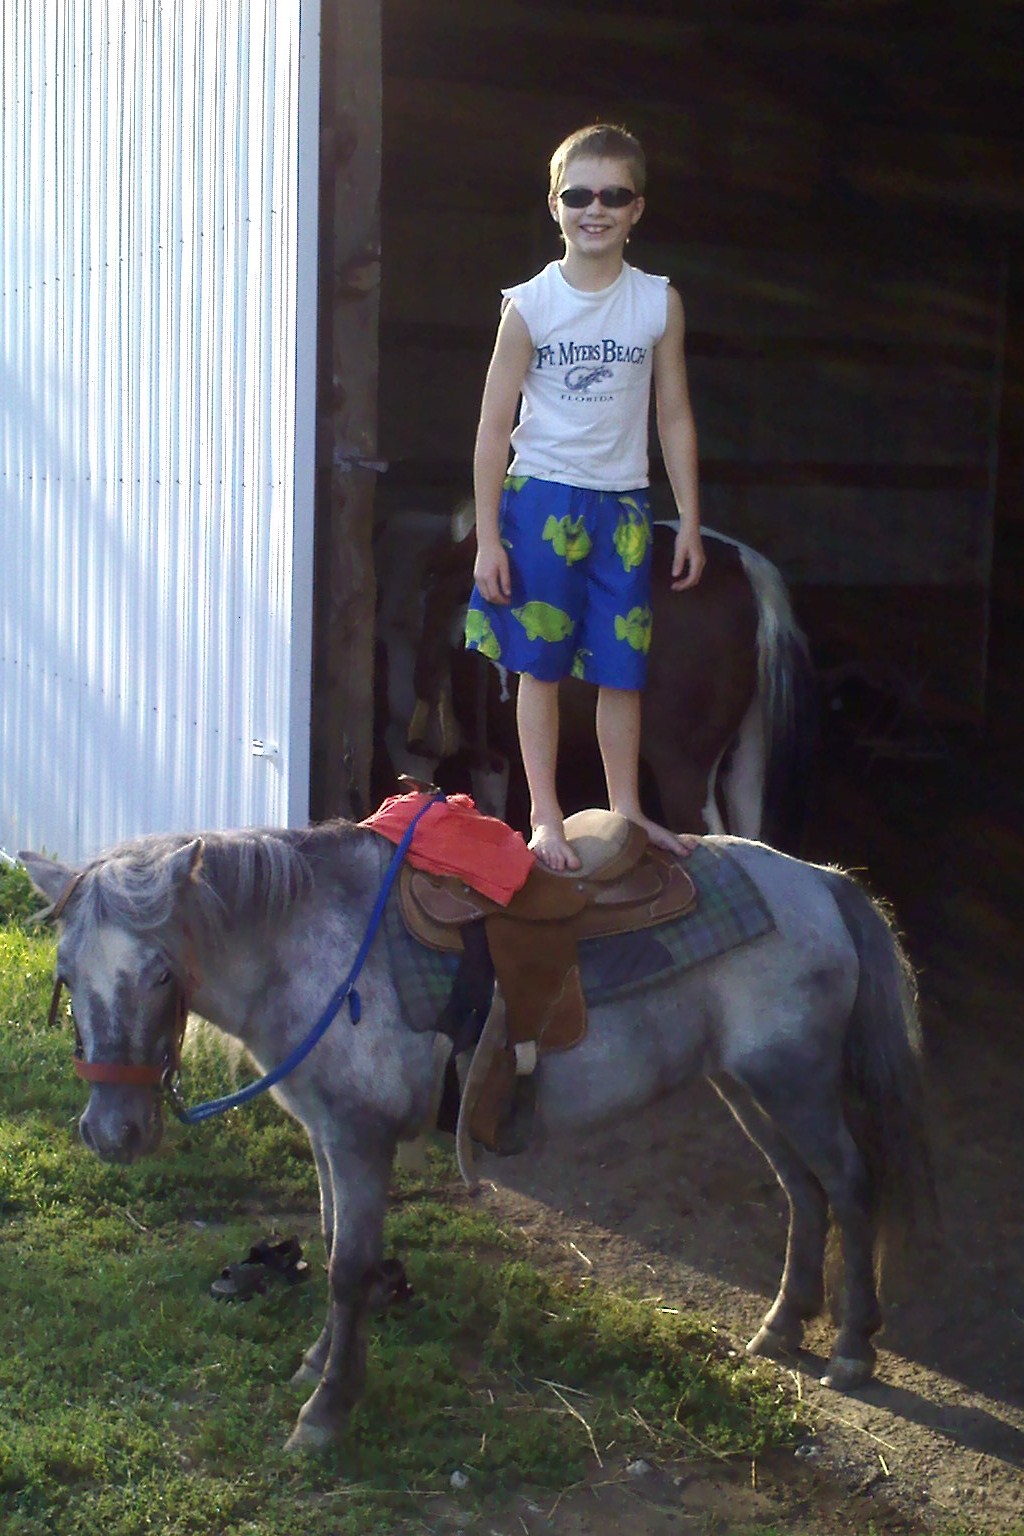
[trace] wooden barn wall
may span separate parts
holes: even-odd
[[[372,748],[375,588],[372,542],[377,453],[378,332],[380,297],[381,62],[381,0],[322,0],[318,345],[318,411],[316,461],[316,525],[310,806],[315,820],[337,815],[357,817],[367,812]]]
[[[1008,247],[1024,197],[1005,146],[983,131],[1011,112],[1014,66],[992,74],[999,40],[979,26],[943,41],[912,7],[891,5],[887,29],[866,22],[867,7],[571,4],[384,1],[383,248],[379,454],[391,465],[378,490],[378,512],[415,506],[444,511],[469,491],[476,414],[503,286],[528,276],[560,249],[544,205],[546,157],[565,132],[600,117],[626,122],[645,140],[651,164],[648,209],[627,254],[636,264],[671,276],[687,303],[689,372],[701,444],[703,509],[707,524],[754,544],[782,567],[821,655],[883,677],[897,675],[935,709],[959,718],[982,710],[994,496],[1004,360]],[[663,474],[654,464],[656,505],[669,510]]]

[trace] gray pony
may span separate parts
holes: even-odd
[[[775,1171],[791,1208],[781,1288],[747,1349],[756,1355],[793,1352],[824,1301],[823,1265],[831,1210],[844,1262],[837,1300],[838,1333],[823,1381],[839,1389],[857,1388],[873,1373],[873,1337],[881,1324],[874,1263],[886,1232],[913,1241],[932,1218],[931,1181],[921,1104],[920,1041],[912,972],[887,916],[852,878],[741,839],[709,838],[704,843],[740,865],[761,893],[775,929],[628,1000],[592,1006],[587,1037],[574,1050],[544,1059],[537,1075],[536,1132],[572,1136],[642,1109],[700,1073],[708,1078]],[[70,990],[79,1044],[79,1070],[92,1089],[79,1126],[85,1145],[104,1160],[129,1162],[155,1150],[162,1135],[160,1078],[176,1062],[178,1034],[188,1007],[243,1044],[263,1072],[280,1063],[317,1019],[362,942],[381,879],[380,840],[369,831],[339,821],[307,830],[149,836],[115,847],[77,872],[34,854],[21,855],[35,884],[60,909],[57,976]],[[361,1389],[392,1163],[398,1143],[419,1133],[434,1099],[437,1036],[407,1028],[383,947],[375,945],[359,980],[363,1016],[357,1027],[343,1010],[309,1056],[273,1090],[280,1105],[306,1127],[318,1172],[329,1278],[327,1322],[295,1378],[314,1387],[287,1444],[315,1449],[334,1438]]]

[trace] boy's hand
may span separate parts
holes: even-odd
[[[511,586],[508,556],[502,544],[479,547],[474,566],[474,580],[480,594],[486,601],[500,605],[508,605],[511,599]]]
[[[705,556],[699,530],[687,531],[681,527],[675,540],[672,568],[671,590],[677,591],[695,586],[700,579],[705,563]]]

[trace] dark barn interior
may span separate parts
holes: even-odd
[[[1024,60],[1024,8],[1018,3],[888,0],[648,0],[628,8],[604,0],[432,5],[420,0],[357,0],[324,7],[321,197],[321,345],[313,808],[318,817],[366,805],[373,709],[374,524],[405,508],[446,515],[469,492],[476,414],[503,286],[529,275],[559,250],[545,204],[547,156],[568,130],[599,117],[626,122],[646,143],[650,164],[649,203],[629,252],[636,264],[670,275],[687,304],[689,374],[700,441],[703,514],[707,525],[752,544],[781,569],[814,652],[824,702],[820,780],[809,815],[807,853],[864,867],[911,914],[931,897],[935,839],[979,841],[985,878],[1006,869],[998,909],[1018,894],[1020,725],[1017,689],[1024,618],[1024,187],[1019,86]],[[651,469],[656,510],[672,510],[656,454]],[[983,818],[972,834],[958,820],[970,809]]]
[[[700,438],[702,514],[707,525],[748,542],[780,566],[812,645],[824,696],[823,764],[808,833],[808,853],[866,866],[896,896],[907,872],[906,830],[919,818],[929,845],[956,805],[986,797],[1004,818],[988,856],[998,863],[1019,832],[1015,791],[1022,739],[1016,695],[1024,612],[1024,121],[1019,107],[1024,11],[1018,4],[827,0],[648,0],[628,8],[604,1],[433,6],[422,0],[388,0],[383,9],[380,360],[377,515],[416,505],[444,513],[469,492],[475,418],[503,286],[529,275],[559,251],[545,205],[547,156],[568,130],[599,118],[626,122],[646,144],[650,167],[648,206],[629,251],[636,264],[671,276],[687,306],[689,376]],[[656,507],[670,514],[667,484],[656,458],[652,465]],[[897,825],[899,853],[885,857],[884,822]]]
[[[909,1395],[980,1393],[981,1417],[940,1442],[961,1482],[960,1450],[995,1472],[1016,1468],[1024,1383],[1005,1329],[1019,1331],[1024,1234],[1018,1113],[1024,979],[1016,928],[1022,909],[1024,727],[1019,700],[1024,633],[1024,121],[1024,7],[967,0],[602,0],[358,1],[341,21],[326,5],[322,268],[319,608],[314,730],[314,813],[358,808],[369,749],[373,521],[410,507],[445,515],[469,492],[476,416],[503,286],[527,277],[559,252],[545,204],[547,158],[562,136],[589,120],[623,121],[645,142],[650,164],[648,208],[628,254],[638,266],[671,276],[687,305],[689,377],[700,439],[703,516],[707,525],[752,544],[781,568],[816,658],[823,708],[818,774],[808,817],[806,855],[855,868],[892,901],[921,975],[949,1247],[931,1292],[886,1336],[892,1351],[932,1374]],[[701,1274],[754,1295],[768,1283],[756,1245],[717,1239],[722,1200],[698,1227],[630,1188],[580,1191],[573,1170],[552,1165],[523,1178],[558,1210],[616,1223],[616,1203],[701,1254]],[[717,1166],[707,1104],[690,1105],[695,1152],[706,1169]],[[655,1125],[635,1134],[663,1177]],[[653,463],[655,506],[670,512],[663,472]],[[889,1428],[916,1419],[902,1398]]]
[[[784,570],[820,651],[835,665],[859,663],[875,679],[924,699],[931,717],[976,721],[983,713],[994,520],[1020,518],[1019,332],[1021,183],[1015,9],[1004,6],[815,3],[495,5],[437,7],[399,0],[384,7],[380,453],[390,464],[380,501],[448,507],[467,490],[476,411],[503,285],[525,278],[559,251],[545,204],[547,156],[567,130],[601,117],[625,121],[646,143],[651,167],[648,208],[629,251],[635,264],[670,275],[687,305],[689,371],[700,437],[703,511],[707,524],[753,544]]]
[[[1014,635],[1024,522],[1024,380],[1020,67],[1024,50],[1024,13],[1019,3],[885,0],[648,0],[628,8],[601,1],[431,6],[420,0],[359,0],[324,8],[321,234],[320,549],[314,720],[314,813],[343,809],[345,780],[366,798],[372,663],[373,522],[406,507],[446,513],[469,492],[476,416],[503,286],[529,276],[560,249],[545,205],[547,156],[568,130],[599,117],[627,123],[646,144],[650,165],[649,204],[628,253],[636,264],[671,276],[687,307],[689,377],[700,439],[702,511],[706,525],[754,545],[783,571],[829,689],[881,695],[871,738],[993,726],[991,679]],[[652,470],[656,510],[672,511],[656,450]]]

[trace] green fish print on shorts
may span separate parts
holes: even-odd
[[[477,609],[469,609],[466,615],[465,626],[465,636],[467,644],[475,646],[480,652],[492,661],[499,661],[501,653],[500,646],[487,615]]]
[[[617,615],[615,619],[615,632],[617,640],[624,641],[636,651],[647,654],[650,650],[652,627],[652,612],[650,607],[634,607],[626,616]]]
[[[592,542],[584,524],[584,520],[582,516],[573,521],[566,515],[559,519],[549,515],[542,532],[543,540],[551,543],[555,553],[571,565],[585,559],[592,547]]]
[[[519,493],[529,480],[530,476],[517,476],[507,475],[503,483],[504,490],[512,490]]]
[[[628,496],[618,497],[620,506],[624,509],[624,515],[620,516],[613,538],[613,543],[626,571],[639,567],[643,562],[648,545],[654,541],[648,522],[636,500]]]
[[[571,676],[578,679],[585,680],[586,674],[586,664],[593,654],[592,650],[585,648],[580,648],[574,655],[571,667]]]
[[[547,642],[557,642],[571,634],[574,624],[570,615],[563,610],[542,601],[531,601],[519,608],[512,610],[512,614],[524,628],[530,641],[540,638]]]

